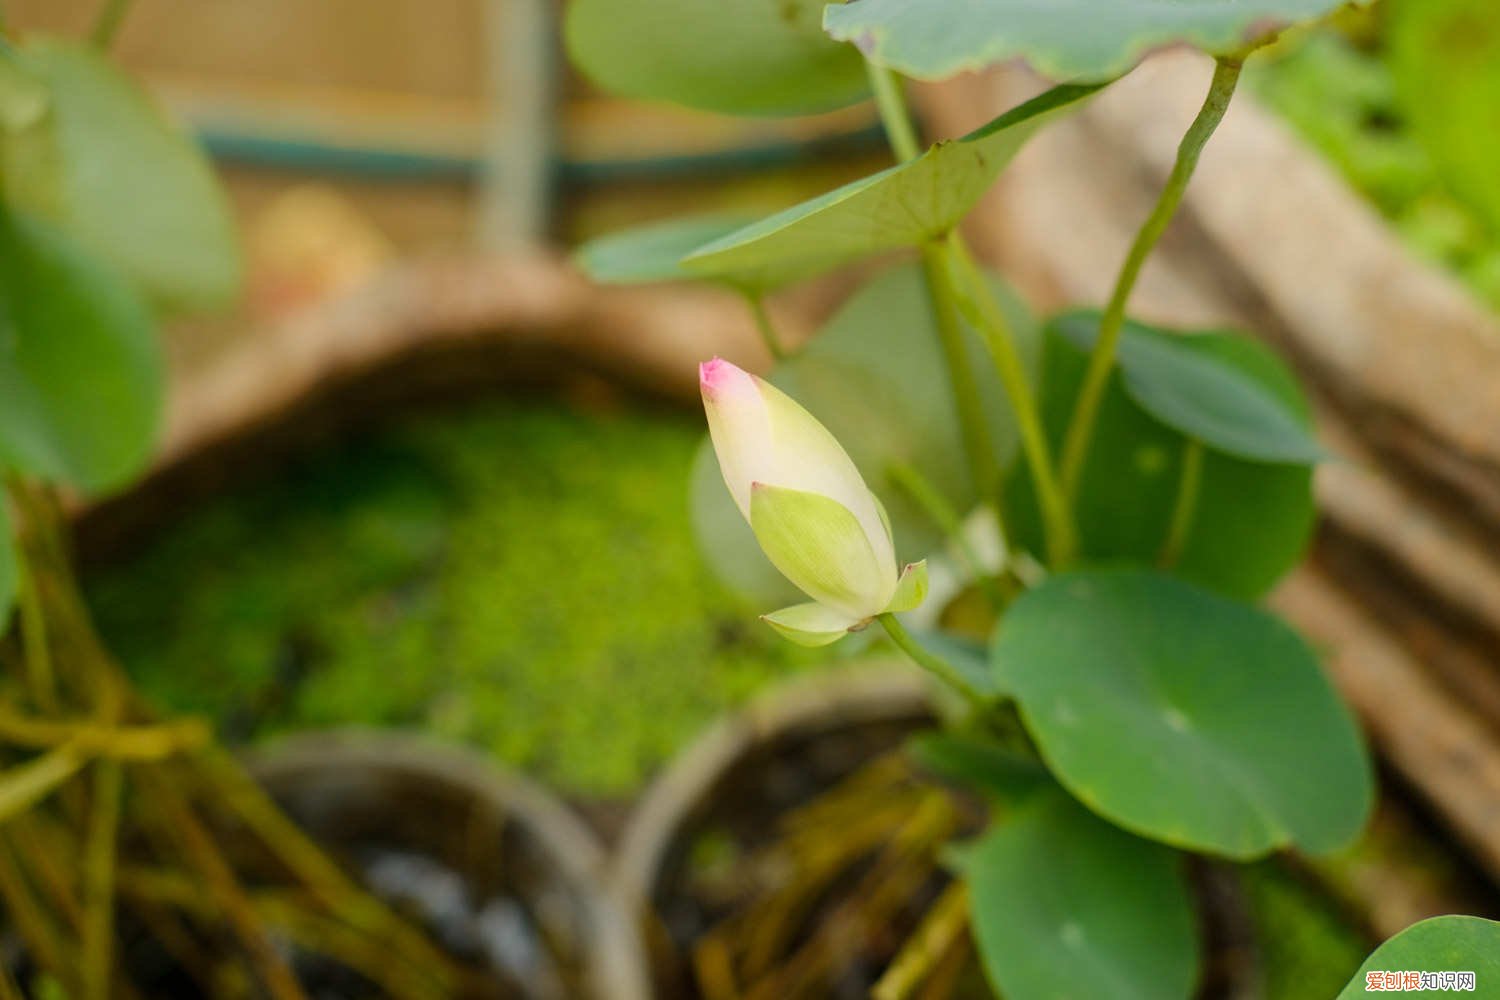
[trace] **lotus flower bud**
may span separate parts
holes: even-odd
[[[909,610],[921,602],[926,590],[926,563],[910,564],[899,574],[889,522],[880,503],[866,485],[856,466],[829,431],[802,407],[775,387],[719,358],[700,366],[700,385],[713,444],[726,485],[771,563],[813,601],[774,612],[763,619],[789,638],[805,645],[825,645],[864,625],[883,612]]]

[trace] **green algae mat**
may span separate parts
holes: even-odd
[[[491,401],[408,417],[293,464],[272,478],[186,513],[130,561],[93,572],[86,584],[102,630],[148,695],[167,709],[213,716],[231,738],[251,740],[307,727],[369,724],[411,727],[470,743],[572,792],[607,795],[626,794],[712,718],[795,668],[828,658],[781,642],[716,582],[698,555],[689,525],[686,481],[702,429],[688,414],[633,411],[579,413],[541,402]]]

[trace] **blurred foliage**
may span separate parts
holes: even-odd
[[[1273,859],[1240,869],[1240,877],[1256,928],[1267,1000],[1323,1000],[1337,993],[1365,958],[1371,944],[1335,907],[1331,901]]]
[[[539,405],[488,402],[409,419],[300,462],[281,477],[190,513],[138,558],[94,574],[88,587],[103,631],[147,693],[176,711],[208,712],[226,724],[231,736],[252,737],[299,727],[366,723],[415,726],[474,743],[577,792],[626,793],[718,712],[815,655],[779,641],[716,583],[699,558],[688,526],[685,481],[700,431],[694,422],[662,414],[582,414]]]
[[[1412,127],[1391,71],[1383,57],[1382,33],[1368,22],[1348,26],[1345,31],[1322,30],[1291,38],[1263,62],[1252,63],[1248,74],[1260,95],[1343,174],[1353,187],[1371,200],[1419,254],[1454,271],[1486,302],[1500,308],[1500,237],[1485,224],[1481,212],[1446,184],[1442,172]],[[1460,95],[1449,93],[1445,100],[1462,101]]]

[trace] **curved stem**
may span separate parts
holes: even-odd
[[[974,488],[981,497],[997,487],[1000,471],[977,380],[973,371],[946,263],[937,247],[925,246],[922,251],[922,263],[935,328],[952,389],[963,442]],[[921,145],[898,79],[894,73],[867,60],[866,68],[888,142],[896,158],[903,162],[914,159],[921,154]]]
[[[106,0],[91,32],[91,39],[94,45],[101,49],[107,50],[114,40],[131,5],[132,0]]]
[[[768,351],[778,363],[787,357],[787,353],[765,306],[763,297],[760,293],[747,291],[743,293],[750,308],[758,330]]]
[[[949,265],[943,269],[951,281],[953,269],[960,269],[965,277],[961,285],[955,283],[957,301],[966,318],[980,333],[988,348],[1017,420],[1022,449],[1029,466],[1046,530],[1049,564],[1054,568],[1064,567],[1072,560],[1076,545],[1074,525],[1055,471],[1039,408],[1003,312],[994,298],[989,287],[964,246],[953,237],[942,244]]]
[[[979,385],[971,365],[953,285],[941,249],[926,245],[922,251],[922,263],[935,325],[953,393],[963,443],[975,492],[982,498],[998,487],[1000,471],[989,423],[986,417]]]
[[[1242,58],[1221,58],[1217,63],[1210,89],[1202,108],[1180,144],[1175,164],[1157,203],[1136,236],[1119,273],[1114,289],[1100,322],[1100,330],[1067,431],[1062,456],[1062,484],[1069,508],[1074,504],[1098,414],[1123,327],[1128,302],[1145,263],[1178,209],[1204,148],[1224,118],[1237,85],[1243,64]]]
[[[1201,442],[1195,439],[1189,439],[1184,446],[1178,490],[1166,537],[1158,559],[1158,565],[1165,570],[1173,567],[1179,560],[1192,529],[1195,520],[1201,488],[1204,448]]]
[[[960,694],[976,708],[982,710],[990,708],[990,701],[969,683],[951,664],[922,647],[916,641],[893,614],[886,612],[876,617],[895,644],[919,666],[937,677]]]

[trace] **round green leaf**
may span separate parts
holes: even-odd
[[[683,260],[683,268],[704,277],[718,277],[750,288],[771,289],[883,251],[921,245],[952,231],[1034,132],[1099,88],[1063,86],[1054,89],[1014,109],[961,139],[940,143],[917,158],[859,180],[746,227],[698,249]]]
[[[999,628],[991,656],[1003,686],[1014,692],[1027,726],[1052,771],[1066,788],[1098,814],[1138,834],[1182,848],[1247,860],[1289,845],[1317,854],[1342,847],[1361,831],[1373,803],[1372,770],[1351,715],[1328,682],[1308,645],[1283,623],[1265,613],[1160,574],[1122,569],[1057,575],[1015,601]]]
[[[1492,0],[1391,0],[1385,4],[1387,53],[1397,92],[1411,129],[1453,190],[1483,216],[1491,228],[1500,232],[1500,186],[1495,183],[1494,137],[1500,133],[1500,24]]]
[[[962,872],[970,887],[973,934],[986,974],[998,994],[1010,1000],[1057,1000],[1062,997],[1095,1000],[1185,1000],[1192,995],[1200,960],[1196,922],[1179,854],[1105,824],[1056,790],[1035,799],[997,822],[973,848],[962,853]]]
[[[573,0],[568,9],[565,30],[567,47],[574,62],[601,87],[626,97],[669,101],[703,110],[742,115],[795,115],[831,110],[866,98],[867,79],[860,55],[853,48],[833,42],[821,30],[820,0],[720,0],[714,4],[686,0]]]
[[[889,514],[899,560],[913,563],[932,553],[942,542],[942,531],[888,473],[893,463],[903,463],[924,477],[954,509],[965,513],[979,501],[979,493],[970,480],[961,432],[920,265],[902,264],[883,272],[860,289],[798,355],[779,365],[770,380],[825,425],[849,454]],[[694,524],[709,560],[731,586],[760,602],[791,603],[795,596],[768,582],[769,565],[754,547],[754,537],[731,522],[739,518],[710,454],[700,458],[693,482]],[[1008,462],[1018,447],[1007,401],[978,335],[965,330],[971,366],[979,383],[991,438],[1002,459]],[[991,284],[1008,318],[1026,365],[1035,366],[1038,336],[1035,321],[1012,290],[995,278]]]
[[[752,221],[744,217],[715,215],[686,218],[634,228],[590,241],[579,249],[575,258],[581,269],[596,282],[615,284],[631,284],[692,279],[699,276],[680,267],[681,259],[699,248],[743,227]]]
[[[1266,385],[1264,373],[1245,370],[1249,353],[1226,346],[1244,339],[1222,334],[1174,333],[1134,322],[1126,322],[1116,354],[1126,390],[1141,408],[1164,424],[1222,453],[1253,461],[1288,464],[1313,464],[1326,457],[1307,424],[1306,405],[1298,393],[1289,397]],[[1054,328],[1083,352],[1091,351],[1097,339],[1100,317],[1095,313],[1076,313],[1057,318]]]
[[[1108,80],[1123,74],[1151,50],[1175,43],[1186,43],[1214,54],[1230,54],[1275,29],[1326,15],[1344,4],[1345,0],[1049,0],[927,0],[919,4],[904,0],[863,0],[826,8],[825,25],[833,38],[855,42],[872,60],[915,77],[935,80],[1013,59],[1024,59],[1043,75],[1056,79]]]
[[[58,40],[32,39],[20,53],[20,66],[49,88],[52,106],[29,143],[7,151],[7,195],[24,207],[52,217],[87,247],[121,270],[156,306],[169,311],[197,310],[223,305],[238,292],[241,261],[230,208],[201,150],[170,122],[135,83],[119,72],[91,45]]]
[[[1013,804],[1044,791],[1055,793],[1057,786],[1041,763],[1033,758],[1003,747],[991,738],[977,734],[937,729],[919,734],[908,742],[906,750],[919,766],[940,778],[974,790],[1004,804]],[[922,644],[942,656],[942,651],[931,644],[930,637],[922,637]]]
[[[1379,983],[1379,993],[1388,991],[1383,973],[1425,972],[1438,974],[1438,986],[1429,989],[1467,992],[1479,997],[1500,996],[1500,923],[1472,916],[1446,915],[1415,923],[1374,951],[1336,1000],[1353,1000],[1370,996],[1369,986]],[[1458,977],[1465,973],[1474,976],[1465,986]],[[1379,974],[1379,980],[1371,980],[1372,974]]]
[[[164,366],[150,313],[132,287],[61,232],[43,222],[0,211],[0,464],[91,492],[104,491],[123,483],[145,466],[156,438],[164,395]]]
[[[1187,579],[1235,597],[1250,599],[1263,595],[1302,558],[1316,520],[1311,469],[1301,464],[1270,464],[1207,451],[1203,458],[1201,482],[1193,520],[1172,571]],[[1076,512],[1082,558],[1089,563],[1156,563],[1166,541],[1178,496],[1188,439],[1141,408],[1116,369],[1107,386],[1079,491]],[[1239,370],[1281,401],[1307,427],[1310,423],[1309,410],[1292,375],[1266,347],[1250,338],[1227,334],[1198,334],[1191,341],[1195,348]],[[1047,431],[1055,449],[1059,449],[1087,366],[1087,355],[1052,323],[1045,329],[1040,400]],[[1044,536],[1028,471],[1020,465],[1007,488],[1007,513],[1013,540],[1033,551],[1042,551]]]

